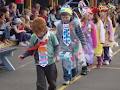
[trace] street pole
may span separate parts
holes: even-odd
[[[26,7],[31,10],[32,4],[32,0],[26,0]]]
[[[97,0],[90,0],[90,6],[95,7],[93,6],[97,6]]]

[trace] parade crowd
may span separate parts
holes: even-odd
[[[10,5],[0,4],[0,44],[4,43],[7,44],[12,40],[14,40],[18,42],[20,47],[21,46],[28,47],[24,53],[18,56],[20,60],[22,60],[27,57],[33,55],[35,60],[36,69],[37,75],[37,79],[36,86],[37,90],[47,90],[47,86],[46,81],[47,79],[48,85],[49,85],[48,90],[56,90],[57,72],[56,63],[61,64],[62,64],[63,76],[65,82],[63,82],[64,85],[68,85],[76,76],[81,75],[87,75],[94,65],[96,65],[96,68],[99,69],[104,65],[109,65],[112,61],[112,47],[114,46],[118,46],[117,42],[115,38],[116,33],[116,31],[118,35],[120,31],[116,29],[119,26],[120,22],[120,5],[116,6],[109,3],[106,4],[105,2],[100,3],[97,7],[91,7],[86,5],[83,0],[80,0],[79,4],[77,7],[73,7],[69,5],[58,6],[55,8],[48,8],[40,6],[40,4],[36,3],[32,8],[32,10],[26,9],[25,8],[22,12],[17,8],[17,4],[13,2]],[[62,62],[60,63],[57,62]]]

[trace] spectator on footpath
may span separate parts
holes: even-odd
[[[13,21],[16,17],[17,18],[20,17],[20,14],[17,8],[17,4],[13,3],[12,2],[9,6],[10,18],[11,16]]]
[[[40,16],[39,11],[35,10],[32,14],[30,18],[32,19],[30,20],[34,20],[34,19],[39,17]]]
[[[3,12],[0,12],[0,41],[3,41],[4,37],[3,39],[4,35],[3,37],[4,30],[5,29],[1,27],[3,26],[5,17]]]
[[[60,20],[60,14],[59,9],[60,11],[61,7],[59,4],[56,8],[56,19],[59,20]]]
[[[6,7],[2,7],[1,9],[0,7],[0,27],[1,37],[1,41],[5,42],[6,44],[7,42],[10,37],[10,22],[5,19],[9,18],[9,12]]]
[[[55,34],[52,33],[47,29],[46,22],[43,18],[39,17],[37,18],[35,18],[32,23],[32,30],[34,33],[31,38],[30,41],[30,48],[23,54],[18,57],[21,59],[23,59],[27,57],[27,56],[34,55],[36,68],[37,74],[37,79],[36,86],[37,86],[36,90],[52,90],[56,90],[56,84],[57,74],[57,70],[54,58],[57,56],[58,48],[58,44],[59,44],[57,39],[55,35]],[[46,80],[48,81],[48,85],[49,85],[48,89],[47,89],[47,85]]]
[[[13,22],[14,24],[12,28],[13,28],[14,32],[15,35],[17,40],[18,40],[20,46],[28,46],[29,43],[28,42],[31,36],[28,34],[26,32],[24,28],[24,26],[23,22],[20,18],[16,18]]]
[[[48,17],[48,26],[52,28],[55,26],[54,23],[55,22],[57,21],[56,16],[56,11],[53,9],[52,9],[49,14]]]
[[[32,14],[30,10],[29,9],[25,9],[24,12],[23,17],[25,20],[25,24],[24,22],[25,26],[25,29],[27,32],[32,34],[32,31],[30,26],[30,22],[31,22],[30,18]]]
[[[41,7],[40,16],[40,17],[44,18],[47,23],[48,23],[48,13],[49,15],[48,10],[49,12],[48,8],[43,7],[42,9]]]
[[[36,11],[37,10],[40,14],[40,10],[41,8],[39,3],[36,3],[34,7],[33,5],[32,12]]]
[[[6,40],[5,41],[9,43],[10,37],[11,26],[11,22],[12,22],[8,9],[7,12],[5,14],[5,23],[6,29],[4,31],[4,36]]]

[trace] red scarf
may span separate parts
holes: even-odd
[[[46,41],[41,41],[36,44],[35,46],[28,48],[27,52],[28,51],[34,51],[38,49],[40,45],[44,45],[48,43],[48,39],[44,40]]]

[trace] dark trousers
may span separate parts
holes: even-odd
[[[52,64],[45,67],[42,67],[38,65],[36,66],[37,74],[37,81],[36,86],[37,84],[37,90],[49,90],[56,90],[56,85],[57,73],[57,69],[55,64]],[[49,87],[48,88],[48,89],[47,88],[47,86],[46,79],[47,79]]]
[[[107,46],[105,47],[103,47],[104,53],[103,51],[104,61],[106,60],[109,60],[110,62],[111,58],[109,52],[109,48],[111,47]]]
[[[16,37],[19,42],[29,41],[29,40],[31,37],[31,35],[24,32],[20,32],[22,33],[16,33]]]

